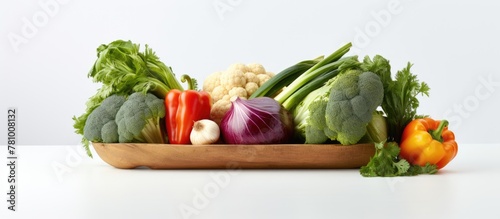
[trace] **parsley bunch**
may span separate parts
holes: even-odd
[[[422,174],[435,174],[438,170],[436,165],[432,165],[428,163],[424,166],[414,165],[410,165],[408,161],[404,159],[400,159],[398,155],[399,155],[400,149],[396,142],[382,142],[378,143],[375,143],[375,155],[370,159],[369,163],[365,166],[361,167],[360,172],[361,176],[370,177],[382,176],[386,177],[401,176],[412,176]]]

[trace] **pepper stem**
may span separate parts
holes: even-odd
[[[197,88],[197,81],[194,79],[193,79],[188,75],[185,74],[181,76],[181,82],[183,83],[187,83],[188,87],[187,85],[187,90],[196,90]]]
[[[446,120],[441,120],[436,130],[433,130],[429,131],[429,132],[433,138],[434,139],[439,141],[442,142],[443,140],[441,136],[444,129],[444,128],[448,126],[449,122]]]

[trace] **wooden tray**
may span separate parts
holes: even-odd
[[[373,144],[360,144],[347,146],[322,144],[286,144],[264,145],[229,145],[225,144],[197,146],[191,145],[151,144],[92,143],[95,150],[102,160],[114,167],[124,169],[130,169],[140,167],[147,167],[153,169],[339,169],[358,168],[367,164],[375,151]]]

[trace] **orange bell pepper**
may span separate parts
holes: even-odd
[[[440,121],[429,118],[424,118],[420,119],[416,119],[410,122],[404,129],[400,145],[400,156],[408,161],[409,163],[424,166],[428,163],[436,165],[438,169],[440,169],[447,165],[456,155],[458,151],[458,146],[455,140],[454,133],[448,129],[448,121],[444,120]]]
[[[164,101],[165,103],[165,108],[166,112],[165,121],[167,132],[168,140],[170,144],[190,144],[190,135],[194,122],[203,119],[209,119],[211,107],[211,98],[208,92],[191,90],[181,91],[176,89],[172,89],[167,94]]]

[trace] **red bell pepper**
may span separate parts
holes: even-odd
[[[203,119],[210,119],[211,102],[211,98],[208,92],[191,90],[181,91],[176,89],[172,89],[167,94],[164,101],[166,112],[165,121],[167,132],[168,140],[170,144],[190,144],[190,134],[195,121]]]

